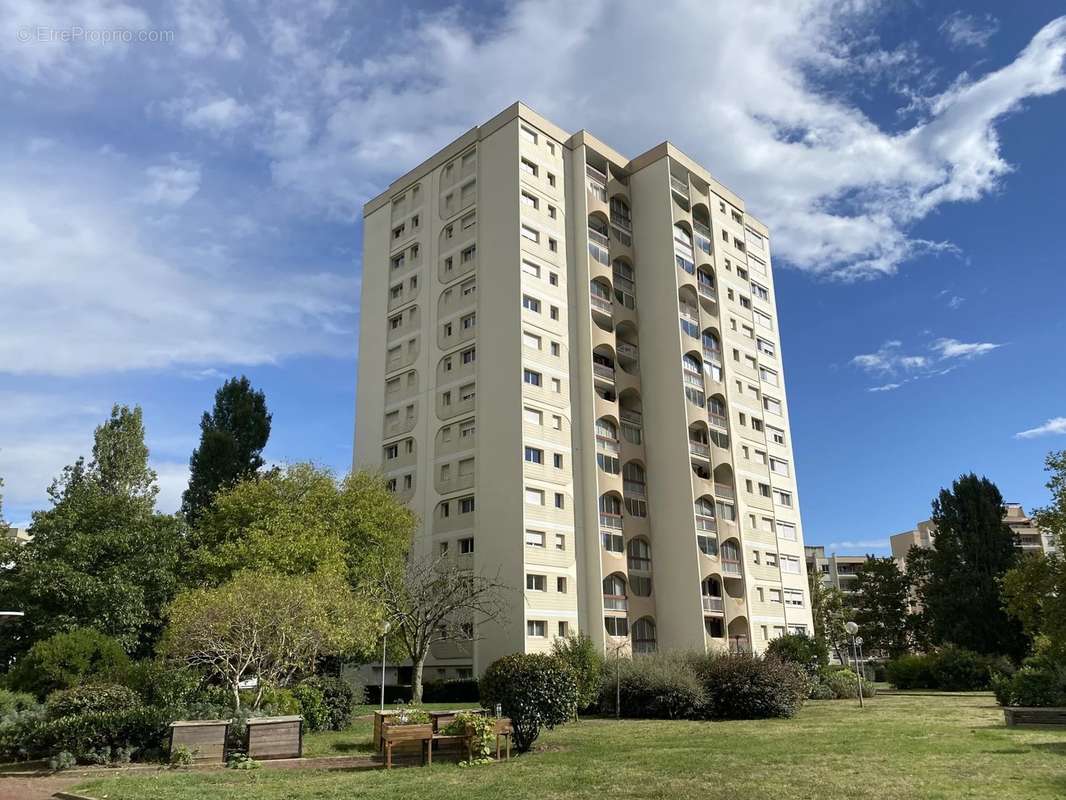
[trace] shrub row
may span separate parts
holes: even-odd
[[[480,698],[478,679],[468,678],[470,679],[457,679],[424,683],[423,689],[423,702],[460,703],[478,702]]]
[[[1066,665],[1051,657],[1047,651],[1047,641],[1038,639],[1035,648],[1036,652],[1024,661],[1022,667],[1012,675],[999,674],[993,675],[992,686],[998,702],[1006,706],[1039,707],[1066,706]]]
[[[19,756],[29,758],[49,757],[64,751],[72,754],[81,763],[103,763],[113,760],[127,760],[131,756],[153,757],[161,753],[169,729],[170,715],[162,709],[135,708],[117,711],[92,712],[50,720],[36,721],[24,730],[17,747]]]
[[[906,655],[889,662],[886,667],[886,678],[896,689],[928,689],[948,691],[971,691],[986,690],[991,688],[993,674],[1010,674],[1014,670],[1009,660],[982,655],[968,650],[951,646],[947,646],[924,654],[914,654]]]
[[[707,654],[666,652],[610,662],[605,669],[599,703],[600,712],[614,714],[618,708],[622,716],[637,718],[693,719],[750,719],[794,716],[808,696],[810,682],[803,668],[777,659],[741,654]]]

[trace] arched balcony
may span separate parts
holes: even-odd
[[[700,532],[713,533],[717,532],[715,501],[709,496],[705,495],[698,498],[694,501],[694,509],[696,530]],[[716,551],[713,555],[718,555]]]
[[[717,429],[723,432],[728,432],[728,420],[726,403],[723,395],[719,394],[712,394],[707,403],[708,413],[708,422],[712,429]]]
[[[695,290],[690,286],[681,286],[679,290],[679,315],[681,329],[686,335],[696,340],[700,340],[700,323],[698,303]]]
[[[721,581],[715,576],[709,576],[703,580],[701,584],[702,606],[704,613],[720,614],[724,614],[724,600]]]
[[[619,474],[619,446],[617,426],[613,420],[602,416],[595,422],[596,436],[596,453],[597,463],[601,471],[614,475]]]
[[[632,648],[634,654],[645,654],[657,652],[657,634],[656,627],[653,617],[645,616],[635,621],[632,627]]]
[[[696,273],[698,293],[706,308],[712,313],[717,315],[717,289],[713,269],[707,265],[701,265]]]
[[[699,422],[689,426],[688,433],[689,450],[690,455],[708,461],[710,460],[710,445],[707,425]]]
[[[627,585],[625,577],[620,573],[613,573],[603,579],[603,599],[605,611],[626,612],[628,608]]]
[[[693,230],[696,248],[703,253],[707,255],[711,255],[711,244],[712,238],[710,224],[710,216],[707,207],[702,203],[695,203],[692,208]]]
[[[641,398],[639,393],[636,389],[630,388],[622,392],[619,398],[619,409],[622,437],[632,444],[641,445],[643,440],[642,431],[643,423]]]
[[[739,543],[735,538],[731,538],[721,543],[720,548],[720,556],[722,564],[722,572],[727,577],[740,577],[742,573],[741,551]]]
[[[729,648],[731,652],[742,653],[749,653],[752,651],[750,638],[750,633],[748,621],[745,617],[736,617],[729,622],[728,628]]]
[[[599,345],[594,350],[592,356],[594,380],[597,384],[607,385],[613,388],[615,381],[615,362],[614,353],[611,347],[607,345]]]
[[[650,597],[652,592],[651,563],[651,547],[647,540],[642,537],[637,537],[630,540],[627,545],[627,569],[629,573],[629,586],[633,596],[644,597]]]
[[[619,365],[627,374],[635,375],[639,373],[639,355],[638,336],[636,326],[630,322],[623,322],[617,327],[615,344]]]
[[[630,207],[623,195],[615,195],[610,198],[610,221],[612,235],[622,244],[627,247],[632,247],[632,227]]]
[[[682,370],[685,393],[686,397],[690,403],[702,409],[705,404],[704,383],[702,369],[702,362],[699,356],[692,351],[683,355],[682,360]]]
[[[609,253],[609,224],[605,216],[599,212],[595,212],[588,217],[588,247],[590,259],[608,268],[611,263]]]
[[[611,553],[621,554],[624,550],[622,531],[622,498],[615,492],[609,492],[602,495],[599,500],[599,519],[603,549]]]
[[[688,175],[677,175],[670,173],[670,185],[671,193],[675,202],[683,209],[687,212],[690,207],[690,193]]]
[[[611,287],[607,281],[603,279],[597,278],[590,281],[590,306],[593,319],[600,328],[606,331],[613,331],[613,300]]]
[[[623,468],[623,491],[626,510],[631,516],[643,518],[647,516],[647,506],[646,473],[642,464],[636,461],[628,461]]]
[[[635,309],[635,271],[631,263],[623,258],[616,258],[612,263],[612,268],[615,297],[618,303],[627,309]]]
[[[723,463],[716,466],[713,473],[715,485],[715,494],[717,499],[721,501],[728,501],[732,502],[735,498],[734,479],[732,467],[728,464]]]
[[[692,235],[686,223],[680,222],[674,225],[673,236],[673,243],[676,266],[691,275],[695,275],[695,266]]]

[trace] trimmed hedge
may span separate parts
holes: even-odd
[[[542,654],[515,654],[498,659],[490,665],[481,679],[480,688],[480,703],[487,709],[493,709],[496,704],[501,705],[503,714],[511,719],[515,747],[518,752],[527,752],[539,735],[541,728],[550,729],[574,718],[577,712],[578,692],[577,680],[571,669],[554,657]]]
[[[886,679],[897,689],[929,689],[947,691],[976,691],[990,689],[994,674],[1007,674],[1013,670],[1008,660],[979,654],[968,650],[951,646],[947,646],[924,654],[906,655],[891,661],[886,666]]]
[[[479,683],[477,679],[470,678],[431,682],[424,684],[423,689],[423,702],[445,703],[452,702],[459,703],[476,702],[480,700]]]
[[[27,758],[46,758],[64,751],[71,753],[82,763],[101,763],[101,755],[111,753],[110,760],[123,760],[123,756],[151,757],[160,754],[169,731],[170,715],[161,709],[137,708],[120,711],[95,712],[45,721],[27,731],[22,746]]]

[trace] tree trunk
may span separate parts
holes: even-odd
[[[412,677],[412,704],[419,704],[422,702],[423,686],[423,669],[427,654],[423,653],[412,659],[413,666]]]
[[[240,709],[239,681],[240,680],[235,680],[232,685],[232,689],[235,701],[235,708],[238,712]]]

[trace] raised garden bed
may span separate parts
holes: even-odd
[[[1015,707],[1007,706],[1003,708],[1006,723],[1007,727],[1040,726],[1060,726],[1066,728],[1066,707]]]
[[[393,749],[398,746],[402,748],[417,743],[421,751],[423,764],[432,764],[432,742],[434,737],[433,724],[429,722],[414,724],[396,724],[384,722],[381,727],[381,739],[384,746],[386,769],[392,769]]]
[[[190,721],[176,721],[170,724],[170,753],[174,752],[176,748],[183,747],[190,751],[193,763],[224,763],[226,755],[226,741],[228,728],[233,720],[194,720]]]
[[[254,759],[271,759],[298,758],[302,756],[303,728],[303,716],[266,717],[249,719],[247,723],[247,755]]]

